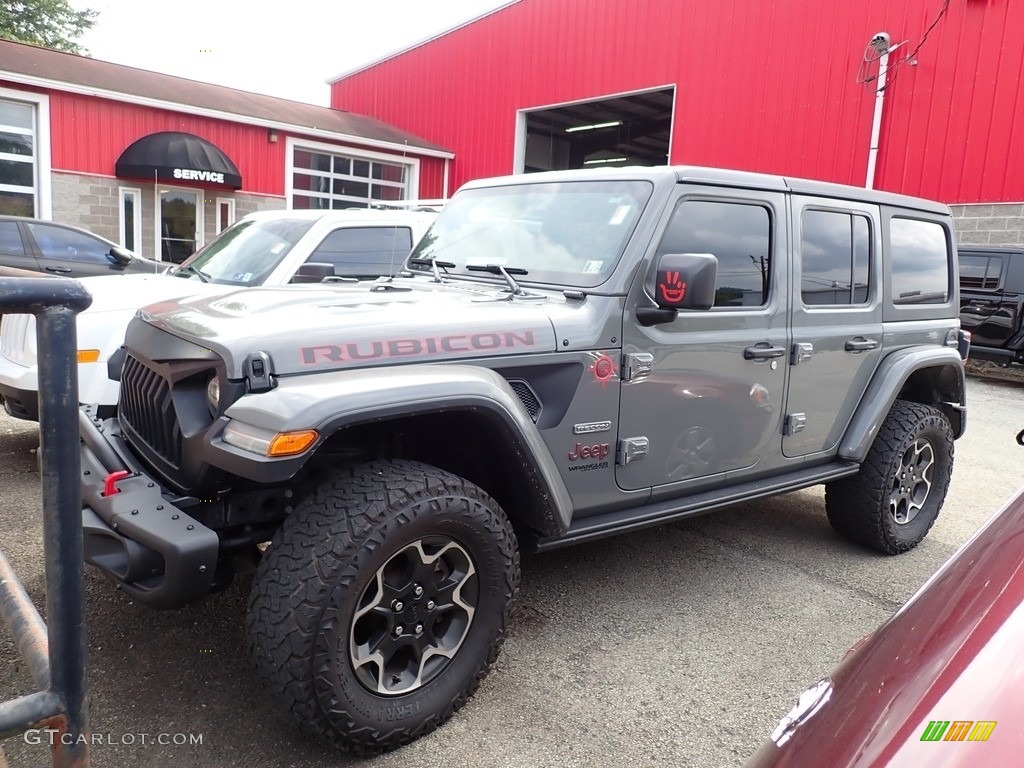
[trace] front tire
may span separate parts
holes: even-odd
[[[393,749],[433,730],[451,716],[473,693],[500,651],[518,591],[519,557],[514,531],[500,507],[477,486],[432,466],[409,461],[383,461],[347,468],[323,484],[286,519],[260,563],[249,598],[248,641],[258,676],[306,728],[340,750],[369,755]]]
[[[954,442],[949,421],[941,411],[933,406],[897,399],[889,411],[858,474],[826,485],[826,509],[830,523],[840,534],[852,541],[885,554],[898,554],[908,551],[921,542],[936,520],[944,501],[952,473]]]

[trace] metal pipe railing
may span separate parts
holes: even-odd
[[[77,360],[75,316],[91,304],[91,297],[80,282],[65,278],[23,277],[24,272],[0,267],[0,314],[29,313],[36,316],[40,426],[40,471],[43,517],[47,625],[43,622],[4,554],[0,551],[0,611],[31,671],[39,691],[0,703],[0,738],[33,728],[55,728],[52,756],[54,768],[88,768],[89,760],[86,649],[84,607],[82,511],[80,481]]]

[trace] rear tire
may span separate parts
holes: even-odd
[[[260,562],[249,599],[248,642],[258,676],[304,727],[340,750],[366,755],[393,749],[434,730],[470,698],[499,653],[518,592],[520,573],[516,537],[501,507],[475,485],[434,467],[412,461],[380,461],[344,469],[322,485],[287,518]]]
[[[954,441],[949,421],[937,407],[897,399],[889,411],[858,474],[826,484],[826,510],[831,526],[847,539],[885,554],[898,554],[908,551],[921,542],[936,520],[944,501],[952,473]]]

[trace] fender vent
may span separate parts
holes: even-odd
[[[519,379],[508,380],[509,384],[534,422],[536,422],[542,409],[542,404],[533,390],[525,380]]]

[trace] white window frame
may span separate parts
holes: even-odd
[[[6,88],[0,88],[0,99],[25,103],[33,106],[34,124],[34,150],[33,157],[35,188],[35,217],[43,219],[52,219],[51,160],[49,98],[47,94],[34,93]],[[0,186],[5,191],[22,192],[23,188],[4,185]]]
[[[119,202],[118,206],[119,224],[120,245],[127,249],[125,210],[125,200],[131,197],[135,214],[132,233],[135,247],[130,250],[137,255],[142,255],[142,192],[141,188],[119,187]]]
[[[370,151],[349,146],[304,140],[300,140],[290,137],[286,139],[285,174],[286,209],[293,209],[293,195],[304,195],[309,190],[298,190],[293,187],[294,172],[305,173],[310,169],[294,168],[294,152],[298,149],[346,156],[355,160],[378,161],[405,166],[407,170],[407,180],[405,184],[405,199],[417,199],[419,195],[420,162],[419,158]],[[378,203],[398,202],[382,200]],[[367,179],[367,183],[372,184],[374,179]]]
[[[228,219],[227,226],[231,226],[235,221],[236,210],[235,205],[235,199],[231,198],[216,197],[215,202],[215,234],[219,234],[225,227],[221,227],[221,206],[225,204],[228,208]]]

